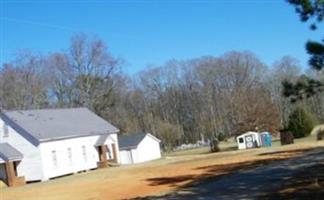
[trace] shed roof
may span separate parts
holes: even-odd
[[[7,143],[0,143],[0,160],[7,161],[12,161],[21,160],[23,158],[23,154],[9,144]]]
[[[100,135],[119,132],[119,130],[115,127],[109,123],[86,108],[69,108],[65,109],[47,109],[35,110],[13,111],[4,111],[3,113],[8,120],[24,130],[39,142],[70,138],[77,137],[95,135]]]
[[[118,137],[119,149],[123,150],[124,149],[132,149],[137,148],[138,145],[147,135],[152,137],[155,140],[159,142],[161,141],[152,135],[148,133],[136,133],[138,134],[126,135],[119,135]]]
[[[136,148],[139,143],[143,140],[146,135],[146,133],[137,133],[139,134],[125,135],[119,135],[118,137],[119,149],[132,149]]]
[[[250,131],[248,132],[247,132],[238,136],[239,137],[245,137],[247,135],[252,135],[250,134],[257,135],[260,133],[256,132]]]

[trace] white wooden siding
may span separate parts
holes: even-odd
[[[129,164],[138,163],[138,156],[137,149],[130,149],[128,150],[124,150],[120,151],[120,163],[123,164]]]
[[[97,168],[97,163],[99,160],[99,155],[97,150],[95,146],[94,146],[99,137],[100,136],[86,136],[88,137],[83,137],[61,140],[49,142],[45,142],[40,144],[41,154],[43,162],[44,180],[51,178],[76,172],[86,170]],[[53,162],[51,159],[51,153],[54,149],[56,152],[57,162],[57,166],[53,169]],[[110,144],[114,142],[108,139],[105,144]],[[116,144],[117,152],[117,157],[119,154],[118,144]],[[111,138],[116,137],[117,139],[117,134],[111,134]],[[71,151],[71,160],[69,154],[69,148]],[[119,160],[118,156],[116,160]]]
[[[24,176],[27,181],[41,180],[43,178],[42,161],[41,163],[40,151],[38,147],[33,145],[33,144],[18,133],[15,130],[8,126],[8,136],[7,138],[4,134],[4,129],[3,127],[4,123],[2,119],[0,117],[0,143],[7,143],[11,145],[23,154],[23,159],[18,166],[17,169],[18,176]]]
[[[120,155],[121,163],[124,164],[132,164],[133,162],[133,160],[131,150],[122,150],[121,152],[120,150]]]
[[[51,178],[58,176],[64,175],[90,169],[97,168],[97,163],[99,160],[99,155],[94,145],[99,137],[97,136],[87,136],[89,137],[84,137],[68,139],[49,142],[42,143],[40,144],[41,154],[43,162],[44,178],[45,180]],[[54,163],[53,162],[51,152],[56,150],[56,167],[53,167]],[[70,149],[72,157],[69,156],[68,149]]]
[[[139,162],[143,162],[160,158],[161,156],[160,150],[160,146],[159,142],[154,139],[148,135],[147,134],[143,140],[142,140],[138,146],[137,151],[138,157],[136,161]]]

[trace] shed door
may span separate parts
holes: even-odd
[[[255,146],[254,140],[253,139],[253,135],[247,135],[246,137],[245,135],[246,148],[254,148]]]
[[[128,163],[131,163],[129,164],[133,163],[132,152],[131,150],[127,150],[126,152],[126,156]]]

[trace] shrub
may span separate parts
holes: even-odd
[[[172,124],[168,122],[160,120],[158,120],[156,126],[156,128],[158,135],[162,142],[162,146],[163,150],[168,152],[172,150],[172,148],[176,146],[177,145],[177,141],[180,139],[181,135],[181,130],[179,126],[177,125]]]
[[[316,135],[316,139],[318,140],[322,140],[324,137],[324,130],[319,130]]]
[[[226,140],[226,135],[222,132],[220,132],[217,136],[218,141],[222,141]]]
[[[219,140],[217,138],[213,138],[210,143],[210,146],[211,152],[219,152],[220,151],[219,144]]]
[[[316,117],[301,107],[297,107],[292,113],[289,117],[288,128],[293,134],[295,138],[299,138],[304,137],[309,135],[316,124],[318,123]]]

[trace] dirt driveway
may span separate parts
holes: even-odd
[[[218,185],[222,191],[229,188],[233,183],[229,181],[224,181],[229,177],[237,184],[243,180],[245,181],[243,187],[249,187],[253,183],[248,181],[252,172],[245,172],[239,176],[230,174],[266,165],[274,161],[286,159],[293,157],[302,155],[311,148],[324,147],[324,142],[312,143],[298,144],[285,146],[242,151],[233,151],[211,154],[191,155],[187,155],[168,157],[157,161],[144,164],[129,166],[116,167],[91,171],[86,173],[69,176],[41,183],[29,184],[21,187],[0,189],[0,199],[3,200],[72,200],[96,200],[129,199],[159,194],[164,194],[179,190],[181,194],[185,186],[192,184],[198,184],[198,187],[194,186],[192,190],[196,195],[200,195],[195,188],[199,189],[199,182],[214,177],[219,178],[224,175],[223,183]],[[273,173],[280,169],[275,165],[266,172],[262,172],[260,168],[255,175],[259,175],[258,181],[261,182],[263,173]],[[206,187],[214,191],[215,183],[207,181],[202,187]],[[210,194],[205,190],[206,198]],[[220,187],[222,185],[229,187]],[[167,197],[173,198],[173,195]],[[234,191],[240,192],[239,189]],[[221,194],[220,190],[217,194]]]
[[[273,195],[274,192],[279,191],[287,185],[288,185],[292,182],[297,182],[301,180],[294,180],[297,174],[306,172],[307,174],[315,166],[320,169],[311,181],[316,182],[315,177],[323,179],[324,155],[324,148],[317,148],[306,152],[296,157],[287,160],[277,161],[270,164],[220,177],[212,177],[201,180],[184,187],[170,194],[157,197],[151,197],[141,198],[146,200],[151,199],[160,200],[164,199],[173,200],[201,199],[208,200],[246,199],[288,199],[286,198],[281,198],[277,195]],[[297,193],[289,196],[293,199],[309,199],[318,200],[324,198],[323,185],[320,191],[315,197],[314,192],[301,196]],[[308,178],[310,177],[304,177],[303,179]],[[321,180],[322,185],[323,180]]]

